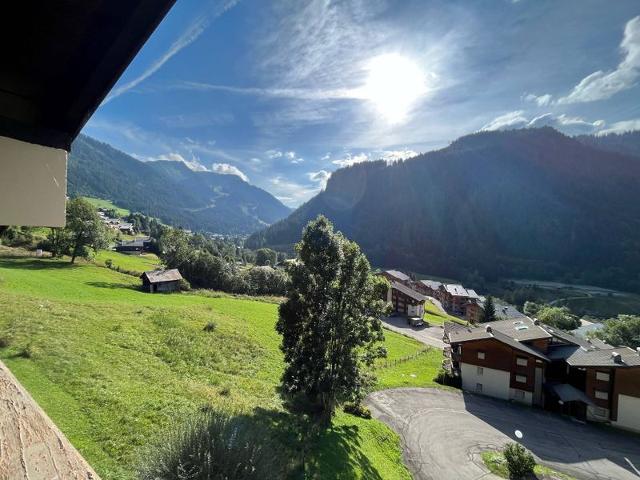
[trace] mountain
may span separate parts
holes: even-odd
[[[618,134],[613,133],[599,136],[593,135],[582,135],[575,138],[583,144],[595,147],[600,149],[629,155],[640,156],[640,130]]]
[[[142,162],[108,145],[81,134],[72,145],[68,163],[68,185],[69,195],[83,195],[109,199],[119,206],[159,218],[166,223],[194,230],[228,234],[244,234],[253,232],[283,218],[290,213],[290,209],[266,191],[247,183],[237,176],[191,170],[183,162],[165,161]]]
[[[477,272],[488,279],[519,277],[583,282],[640,291],[640,163],[637,158],[594,148],[547,128],[478,133],[460,138],[444,149],[391,165],[381,161],[359,164],[333,172],[325,189],[286,218],[249,238],[248,246],[255,247],[264,245],[282,249],[299,240],[304,224],[319,214],[324,214],[346,235],[359,243],[373,264],[382,267],[401,267],[411,271],[463,279]]]

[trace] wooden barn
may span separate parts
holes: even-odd
[[[180,283],[183,277],[181,275],[178,269],[171,269],[167,270],[161,270],[147,271],[142,274],[141,277],[144,289],[149,291],[150,293],[179,291],[180,287]]]

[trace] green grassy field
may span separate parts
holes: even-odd
[[[109,200],[91,197],[83,197],[88,201],[97,208],[114,209],[120,217],[124,217],[130,214],[130,211],[127,209],[119,207],[114,204]]]
[[[429,301],[425,301],[425,308],[424,319],[431,325],[443,325],[446,321],[458,323],[465,325],[468,323],[464,320],[447,314],[439,310],[434,304]]]
[[[205,406],[280,419],[280,425],[296,424],[291,414],[285,411],[276,389],[283,367],[278,336],[274,329],[278,304],[228,296],[192,293],[150,295],[137,289],[139,279],[88,263],[72,265],[65,261],[27,257],[0,257],[0,338],[7,347],[0,349],[0,357],[104,479],[132,479],[146,449],[177,423]],[[309,448],[306,460],[308,478],[365,479],[407,479],[411,477],[401,462],[400,441],[397,435],[377,420],[364,420],[339,411],[331,428],[321,433]],[[409,338],[386,331],[389,362],[378,364],[379,388],[434,385],[432,379],[443,357],[437,350],[420,353],[424,346]],[[202,331],[207,322],[215,322],[214,332]],[[291,444],[293,454],[299,454],[296,444]]]
[[[93,261],[99,266],[105,266],[105,263],[109,258],[112,262],[113,268],[119,267],[122,270],[133,272],[141,273],[145,271],[157,269],[161,264],[160,259],[154,254],[150,253],[146,253],[142,255],[130,255],[112,251],[102,250],[94,257]]]

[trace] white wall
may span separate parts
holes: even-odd
[[[418,317],[422,318],[424,315],[424,304],[420,304],[416,305],[408,305],[408,316],[413,317]]]
[[[533,404],[533,392],[518,389],[510,388],[509,391],[509,396],[510,400],[530,406]],[[519,391],[523,392],[524,397],[519,399],[517,392]]]
[[[483,375],[478,375],[477,370],[477,366],[460,362],[460,366],[462,381],[462,389],[472,392],[476,392],[476,384],[483,384],[482,394],[507,400],[510,400],[510,372],[483,367]]]
[[[640,398],[620,394],[618,397],[618,410],[617,421],[612,422],[614,426],[640,432]]]
[[[67,151],[41,146],[5,137],[0,137],[0,225],[43,226],[64,226],[65,219]]]

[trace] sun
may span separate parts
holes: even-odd
[[[373,58],[368,61],[365,68],[368,74],[366,82],[361,90],[364,98],[372,103],[380,114],[391,124],[402,123],[407,117],[413,107],[427,92],[426,76],[419,66],[407,57],[397,54],[385,54]]]

